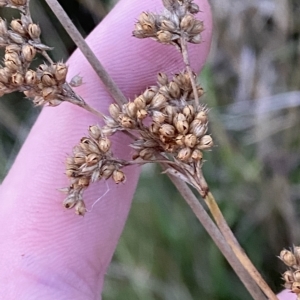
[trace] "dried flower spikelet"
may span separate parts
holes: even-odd
[[[280,258],[287,266],[291,267],[295,265],[296,264],[296,260],[295,255],[290,251],[285,249],[280,252]]]
[[[37,77],[36,72],[32,70],[28,70],[25,75],[25,83],[29,85],[34,85],[36,83]]]
[[[30,37],[34,40],[40,39],[39,38],[41,33],[41,29],[40,29],[39,25],[32,23],[28,25],[28,33]]]
[[[125,173],[120,170],[114,170],[112,176],[112,177],[116,184],[120,184],[119,183],[125,182],[126,178]]]
[[[86,208],[84,202],[82,200],[78,200],[80,201],[76,201],[78,202],[76,203],[74,209],[75,207],[75,213],[78,215],[84,216],[84,215],[86,212]]]
[[[8,31],[8,35],[11,40],[17,44],[23,44],[25,41],[25,39],[19,34],[12,31]]]
[[[121,112],[120,106],[115,103],[111,103],[113,104],[110,104],[109,108],[109,112],[112,118],[116,120],[116,118],[117,120]]]
[[[11,78],[11,81],[13,85],[19,86],[23,85],[24,81],[24,78],[22,74],[18,73],[14,73]]]
[[[160,72],[159,74],[158,72],[157,79],[158,83],[162,86],[167,85],[168,83],[168,78],[167,74],[166,74],[162,72]]]
[[[15,19],[11,21],[10,25],[12,30],[17,33],[24,36],[28,33],[27,32],[25,28],[24,28],[21,20],[19,19]]]
[[[0,68],[0,82],[3,83],[8,83],[10,79],[11,75],[11,71],[6,67],[2,68]]]
[[[60,62],[55,65],[55,69],[54,73],[55,79],[59,82],[65,82],[68,70],[67,66],[63,63]]]
[[[177,157],[178,159],[182,161],[187,162],[189,161],[192,153],[192,150],[190,148],[186,147],[186,148],[181,149],[178,154]]]
[[[133,101],[136,106],[138,110],[143,109],[146,107],[146,102],[145,98],[141,95],[140,96],[134,99],[134,101]]]
[[[173,126],[169,124],[164,124],[161,126],[158,125],[158,129],[161,135],[166,137],[170,138],[175,136],[175,130],[174,126]]]
[[[36,49],[32,46],[28,44],[25,44],[22,48],[22,54],[25,60],[25,61],[30,62],[35,58],[36,54]]]

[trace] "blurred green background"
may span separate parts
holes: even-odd
[[[204,174],[232,229],[252,260],[274,290],[280,291],[282,283],[280,277],[283,267],[277,256],[282,248],[300,244],[299,216],[300,212],[300,117],[300,2],[296,0],[211,0],[214,20],[214,38],[209,60],[200,77],[206,92],[202,99],[210,108],[210,129],[217,146],[205,156]],[[140,180],[128,221],[107,274],[103,295],[105,300],[134,299],[152,300],[197,299],[221,300],[251,299],[247,292],[166,176],[160,174],[160,168],[153,166],[146,166]],[[2,97],[0,104],[0,181],[4,178],[38,113],[19,93]],[[52,53],[53,58],[66,60],[75,47],[44,2],[32,0],[31,6],[34,18],[41,26],[44,32],[51,32],[46,43],[56,48]],[[85,37],[103,18],[117,1],[84,0],[60,2]],[[2,9],[0,14],[10,18],[12,10]]]

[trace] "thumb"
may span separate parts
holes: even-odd
[[[69,185],[64,174],[64,160],[72,148],[87,131],[88,126],[101,122],[96,118],[67,102],[56,108],[45,108],[32,129],[12,168],[2,184],[0,192],[0,228],[5,229],[0,232],[0,292],[8,299],[30,298],[41,297],[45,299],[95,299],[102,288],[104,275],[126,220],[139,175],[139,168],[131,167],[126,170],[127,183],[117,186],[109,181],[94,184],[85,194],[85,201],[89,209],[97,199],[101,199],[94,207],[93,211],[82,218],[63,208],[61,203],[64,197],[56,189]],[[158,11],[162,9],[161,0],[121,0],[101,24],[92,32],[87,41],[127,98],[132,98],[150,85],[155,83],[157,72],[163,71],[171,74],[184,68],[180,54],[173,47],[160,45],[150,40],[136,40],[131,35],[134,21],[142,11]],[[69,60],[69,78],[79,73],[84,79],[85,83],[76,90],[91,106],[105,113],[108,106],[112,101],[105,88],[81,53],[77,50]],[[200,70],[207,56],[210,44],[212,25],[209,6],[206,0],[197,0],[202,12],[198,15],[204,22],[206,29],[203,34],[203,43],[199,45],[191,45],[190,52],[193,70]],[[116,157],[130,157],[129,140],[124,136],[113,139],[113,152]]]

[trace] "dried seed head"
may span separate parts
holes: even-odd
[[[177,83],[173,81],[171,81],[168,88],[169,88],[169,92],[172,97],[176,99],[179,98],[180,94],[180,89]]]
[[[37,75],[36,77],[36,72],[32,70],[28,70],[25,75],[25,83],[30,85],[34,85],[36,83]]]
[[[9,1],[13,4],[11,5],[18,6],[22,6],[26,5],[27,1],[28,0],[11,0]]]
[[[171,32],[167,31],[161,30],[157,32],[157,38],[159,42],[169,44],[167,43],[171,43],[175,36],[175,34],[174,36]]]
[[[190,3],[188,7],[188,11],[193,14],[197,14],[200,10],[198,5],[194,3]]]
[[[33,40],[34,40],[39,38],[41,33],[41,29],[40,29],[39,25],[32,23],[28,25],[28,33]]]
[[[146,118],[148,114],[146,110],[144,109],[139,109],[137,112],[137,118],[141,120],[145,119]]]
[[[154,108],[160,109],[160,108],[164,107],[167,102],[167,100],[165,96],[159,93],[156,95],[155,95],[151,102],[151,107]]]
[[[186,118],[187,121],[190,122],[191,122],[194,116],[194,109],[193,105],[188,105],[183,108],[183,113]]]
[[[22,54],[24,58],[27,62],[31,62],[34,58],[36,54],[36,49],[32,46],[28,44],[27,44],[22,47]]]
[[[177,158],[182,161],[186,162],[190,159],[192,152],[193,151],[189,148],[185,148],[181,149],[178,153]]]
[[[11,53],[7,53],[6,52],[4,61],[5,65],[11,72],[16,71],[21,67],[21,62],[19,57],[17,53],[13,52]]]
[[[166,73],[164,73],[160,72],[159,74],[158,72],[157,79],[159,84],[163,86],[168,84],[168,77]]]
[[[206,132],[207,130],[207,126],[200,121],[201,120],[195,119],[194,119],[190,125],[190,132],[197,136],[198,138],[203,136]]]
[[[53,100],[56,98],[57,94],[56,95],[57,89],[54,87],[45,87],[44,89],[43,87],[42,94],[43,97],[46,101]]]
[[[102,152],[104,153],[108,152],[111,146],[111,141],[106,137],[101,139],[100,139],[99,143],[99,147]]]
[[[176,135],[175,141],[177,145],[182,146],[184,145],[184,137],[185,139],[184,135],[178,135],[177,137]]]
[[[186,14],[182,19],[180,23],[180,28],[185,31],[189,32],[191,30],[195,23],[195,17],[191,14]]]
[[[92,125],[94,126],[90,126],[89,129],[89,134],[92,138],[96,139],[96,140],[100,138],[101,134],[101,130],[99,126],[97,125]]]
[[[196,147],[195,146],[197,142],[197,138],[196,136],[192,134],[189,134],[185,136],[184,141],[185,145],[190,148]]]
[[[122,127],[127,128],[135,128],[136,123],[135,122],[135,121],[128,116],[123,116],[120,121]]]
[[[76,203],[76,200],[74,196],[72,195],[68,196],[63,202],[63,205],[64,207],[69,209],[74,207]]]
[[[23,44],[25,42],[21,35],[12,31],[8,31],[9,38],[14,42],[18,44]]]
[[[162,19],[160,29],[166,31],[170,31],[172,32],[176,30],[177,28],[176,24],[172,21],[167,19],[163,20]]]
[[[107,164],[105,165],[101,168],[101,172],[100,173],[103,178],[106,179],[110,178],[113,173],[114,172],[116,168],[114,164],[108,165]]]
[[[296,264],[296,260],[295,255],[290,251],[285,249],[280,252],[280,258],[287,266],[291,267],[295,265]]]
[[[88,166],[92,166],[96,165],[99,161],[101,157],[99,157],[101,156],[95,153],[92,153],[87,156],[86,157],[86,165]]]
[[[43,84],[43,85],[51,87],[55,85],[56,85],[56,81],[53,74],[49,72],[45,71],[41,77],[41,81]]]
[[[164,136],[169,138],[174,137],[175,133],[175,129],[174,126],[173,126],[169,124],[164,124],[161,126],[160,126],[155,123],[152,124],[156,124],[158,126],[160,134],[162,134]]]
[[[144,109],[146,106],[146,102],[145,98],[141,95],[140,96],[134,99],[134,101],[133,101],[137,108],[138,109]]]
[[[284,272],[282,276],[286,283],[293,283],[294,281],[294,279],[293,272],[289,270],[285,272],[285,274]]]
[[[192,35],[196,35],[195,36],[200,34],[204,29],[204,27],[203,22],[199,20],[195,20],[194,25],[190,31],[189,33]]]
[[[149,104],[152,100],[153,98],[156,94],[158,90],[158,88],[156,87],[151,87],[146,89],[142,96],[143,96],[146,102],[146,104]]]
[[[10,25],[12,29],[12,30],[21,35],[26,35],[27,32],[26,32],[25,28],[24,28],[21,20],[19,19],[15,19],[13,20],[12,20]]]
[[[109,108],[109,112],[112,118],[116,120],[116,118],[117,120],[121,111],[119,105],[115,104],[117,103],[113,103],[111,104],[110,104]]]
[[[202,160],[203,156],[203,153],[198,149],[194,149],[196,150],[193,150],[191,157],[194,161],[198,161]]]
[[[211,136],[209,135],[204,135],[201,139],[198,145],[197,144],[197,148],[201,150],[205,150],[210,149],[213,145],[213,140]]]
[[[300,294],[300,283],[298,282],[293,282],[291,289],[292,292],[298,294]]]
[[[152,119],[154,122],[162,124],[165,120],[165,116],[162,112],[158,111],[153,111],[153,114]]]
[[[125,105],[125,110],[129,117],[134,118],[136,117],[137,111],[137,107],[134,102],[130,102]]]
[[[202,124],[206,124],[208,120],[206,111],[202,110],[199,112],[198,112],[195,118],[195,119],[200,120]]]
[[[122,182],[125,182],[126,178],[124,173],[123,172],[119,170],[115,170],[112,175],[113,179],[114,180],[116,184],[118,184]]]
[[[293,274],[293,276],[294,280],[300,283],[300,270],[296,270]]]
[[[146,148],[142,149],[139,153],[139,157],[140,157],[144,160],[150,160],[154,158],[155,157],[155,153],[156,153],[155,149],[151,148]]]
[[[196,35],[189,39],[189,42],[196,44],[200,44],[202,42],[202,38],[200,34],[199,34],[197,35]]]
[[[82,215],[83,217],[86,212],[87,211],[84,203],[82,200],[81,200],[77,201],[77,202],[75,206],[75,213],[78,215]]]
[[[19,86],[21,86],[24,82],[24,78],[22,74],[18,73],[14,73],[11,78],[12,84]]]
[[[65,81],[68,70],[67,66],[63,63],[57,63],[56,66],[54,74],[57,81],[62,82],[64,82]]]

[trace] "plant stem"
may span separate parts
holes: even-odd
[[[204,199],[220,230],[229,245],[232,249],[238,259],[248,272],[253,279],[265,294],[270,300],[278,300],[277,296],[273,292],[257,270],[240,245],[232,232],[223,215],[218,206],[212,193],[211,194],[210,190],[204,198]]]
[[[93,52],[87,44],[71,20],[57,1],[58,0],[45,0],[56,16],[72,39],[77,46],[82,52],[93,68],[104,84],[110,94],[115,100],[117,104],[121,107],[123,104],[128,102],[126,98],[116,84],[111,78],[102,65]]]
[[[193,91],[195,100],[195,104],[198,105],[199,103],[199,99],[196,85],[192,70],[190,64],[188,52],[186,39],[184,37],[182,33],[180,40],[181,51],[184,63],[185,63],[186,68],[188,75],[189,75]]]
[[[215,224],[211,219],[198,200],[187,185],[183,181],[176,177],[169,174],[168,175],[191,209],[205,229],[209,234],[215,243],[234,270],[237,275],[243,283],[251,295],[255,300],[266,300],[266,298],[258,287],[245,268],[237,258],[229,246],[221,233]],[[166,165],[162,166],[166,169]]]

